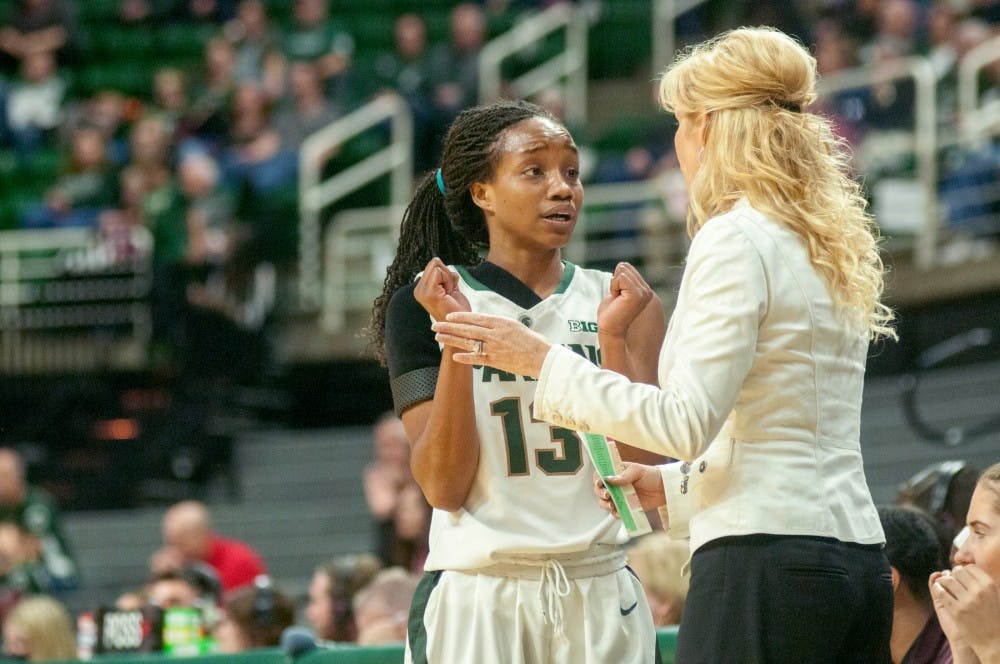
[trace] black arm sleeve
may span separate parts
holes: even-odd
[[[441,352],[430,326],[430,316],[413,296],[414,284],[409,284],[397,290],[390,300],[387,308],[385,337],[387,361],[395,413],[399,415],[410,406],[433,398],[440,366]]]

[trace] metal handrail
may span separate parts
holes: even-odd
[[[349,210],[339,213],[329,225],[323,242],[325,261],[329,271],[324,275],[323,296],[320,323],[326,332],[339,333],[345,329],[348,309],[370,310],[373,302],[379,293],[398,238],[400,223],[405,208],[401,206],[384,206]],[[365,265],[361,270],[355,263],[362,260]]]
[[[0,231],[0,366],[4,372],[65,371],[102,366],[101,362],[123,362],[140,366],[151,335],[151,321],[147,297],[151,287],[152,236],[145,227],[129,229],[125,248],[89,229],[78,228]],[[115,339],[106,333],[108,327],[129,326],[129,335]],[[117,354],[114,358],[104,355],[113,347]],[[66,330],[76,330],[67,336]]]
[[[985,110],[979,105],[978,74],[987,65],[1000,60],[1000,34],[972,48],[958,63],[959,81],[959,124],[963,139],[971,144],[1000,125],[1000,115],[995,105]]]
[[[412,164],[413,124],[412,115],[405,101],[395,93],[378,97],[364,106],[309,136],[300,148],[299,203],[300,207],[299,303],[304,310],[314,311],[320,306],[322,293],[322,213],[323,209],[387,173],[390,177],[390,200],[393,205],[405,205],[412,193]],[[390,123],[390,144],[326,180],[321,180],[323,166],[339,147],[361,133],[386,121]]]
[[[818,92],[822,98],[841,91],[869,87],[898,80],[912,78],[915,84],[915,120],[913,146],[915,156],[917,177],[929,207],[925,224],[916,237],[915,260],[918,267],[925,268],[932,266],[935,260],[941,221],[937,196],[938,167],[936,154],[937,146],[937,103],[935,91],[936,75],[932,64],[926,57],[914,56],[893,61],[876,68],[862,67],[848,69],[825,76],[819,81]]]
[[[403,208],[387,206],[342,211],[328,226],[324,236],[323,247],[327,270],[323,276],[323,295],[320,322],[324,331],[337,335],[351,330],[350,317],[369,314],[374,299],[379,295],[385,276],[385,271],[396,245]],[[684,220],[670,218],[663,180],[659,179],[616,184],[587,184],[580,224],[565,251],[566,258],[581,265],[585,264],[592,249],[599,251],[602,240],[589,238],[589,234],[607,231],[594,209],[605,207],[627,207],[652,204],[663,210],[663,223],[651,230],[659,236],[655,239],[643,234],[652,229],[639,225],[629,230],[641,231],[631,239],[632,244],[621,257],[644,257],[650,263],[661,258],[663,235],[670,224],[683,236]],[[672,274],[651,278],[650,284],[662,292],[673,292],[678,284],[667,281]]]
[[[586,8],[575,7],[567,3],[559,3],[527,19],[486,44],[479,54],[479,100],[482,104],[499,98],[503,95],[502,64],[506,59],[537,43],[542,38],[559,30],[566,30],[566,42],[564,51],[509,82],[510,91],[517,97],[529,97],[565,79],[565,83],[561,84],[567,123],[580,127],[586,122],[588,12]]]

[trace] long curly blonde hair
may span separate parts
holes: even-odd
[[[708,117],[707,135],[700,168],[689,184],[688,233],[693,237],[707,220],[730,210],[744,196],[754,208],[790,228],[802,238],[814,267],[824,279],[839,310],[873,338],[894,337],[892,311],[881,302],[884,267],[878,249],[878,233],[858,183],[849,175],[849,153],[843,142],[834,135],[830,121],[823,116],[801,111],[816,99],[816,61],[803,46],[785,34],[771,28],[741,28],[721,34],[681,54],[662,76],[659,91],[662,108],[679,116]]]

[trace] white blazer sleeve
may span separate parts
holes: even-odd
[[[622,375],[601,369],[566,348],[554,346],[545,358],[535,395],[535,417],[570,428],[601,433],[628,444],[689,462],[702,454],[720,430],[735,404],[742,383],[752,364],[760,321],[767,311],[768,298],[767,281],[759,253],[739,227],[739,218],[728,217],[712,219],[701,229],[692,243],[670,332],[660,358],[660,387],[632,383]],[[665,362],[666,353],[672,354],[672,362]]]

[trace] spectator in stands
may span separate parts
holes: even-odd
[[[485,43],[486,33],[485,17],[480,7],[472,3],[465,2],[455,6],[450,13],[451,41],[447,44],[439,44],[432,49],[430,56],[430,68],[434,75],[433,101],[438,119],[438,130],[442,136],[445,130],[460,112],[478,101],[479,54]]]
[[[39,592],[44,584],[45,579],[44,570],[40,570],[37,564],[37,554],[39,550],[37,539],[28,533],[18,524],[12,521],[0,521],[0,625],[5,617],[21,598],[27,594]],[[41,571],[41,580],[37,577]]]
[[[193,150],[181,156],[177,165],[177,177],[180,189],[186,202],[185,218],[186,222],[187,246],[185,253],[185,261],[193,267],[223,265],[229,256],[232,228],[232,201],[227,191],[222,187],[220,170],[217,162],[209,153]]]
[[[91,228],[97,227],[100,212],[113,206],[117,197],[117,176],[108,157],[107,140],[104,133],[95,126],[81,125],[74,131],[67,169],[46,193],[44,202],[26,211],[20,225],[26,228],[82,227]]]
[[[395,47],[393,51],[381,53],[374,63],[374,76],[377,89],[376,94],[398,93],[406,102],[413,116],[414,128],[414,171],[421,174],[437,163],[437,156],[440,150],[440,137],[432,95],[432,82],[435,76],[430,61],[426,41],[426,28],[423,20],[417,13],[406,13],[397,18],[394,29]]]
[[[114,609],[121,611],[126,611],[141,610],[149,604],[149,598],[145,588],[140,588],[125,591],[118,595],[114,603]]]
[[[938,74],[938,97],[937,119],[939,126],[953,129],[958,121],[958,94],[959,62],[973,49],[994,35],[990,26],[982,20],[974,18],[964,18],[950,26],[948,48],[952,58],[950,63],[941,62],[937,65],[944,67],[947,63],[947,68],[936,70]]]
[[[1,64],[6,72],[12,73],[28,56],[39,53],[50,53],[60,66],[71,66],[76,64],[78,32],[76,20],[76,3],[63,0],[15,0],[7,4],[7,14],[0,25],[0,51],[3,55]]]
[[[285,149],[289,151],[298,151],[303,141],[313,133],[325,127],[342,115],[341,109],[325,96],[318,64],[306,61],[297,61],[290,65],[288,94],[283,106],[275,116],[274,126]]]
[[[297,256],[298,156],[293,146],[286,145],[273,123],[270,102],[260,84],[244,83],[238,87],[234,102],[228,145],[222,157],[223,168],[236,196],[236,218],[245,224],[249,234],[246,266],[250,268],[260,262],[287,265]]]
[[[215,570],[218,575],[224,593],[251,584],[256,577],[266,572],[264,564],[259,555],[246,543],[222,537],[214,532],[207,507],[198,501],[188,500],[175,504],[165,512],[162,522],[163,547],[153,554],[150,565],[154,573],[178,568],[187,563],[203,562]]]
[[[978,663],[984,664],[1000,661],[1000,564],[1000,464],[995,464],[982,473],[975,488],[966,519],[966,526],[957,540],[958,550],[954,558],[954,566],[950,571],[936,572],[930,576],[929,583],[935,611],[950,644],[955,664]]]
[[[392,564],[401,566],[415,573],[423,572],[425,562],[429,552],[429,535],[432,510],[416,481],[411,481],[400,490],[393,521],[395,537],[395,547]]]
[[[637,540],[628,549],[628,565],[641,580],[653,617],[655,627],[679,625],[688,588],[688,579],[684,569],[690,554],[686,541],[673,539],[667,533],[652,533]]]
[[[165,124],[158,116],[148,115],[137,121],[132,127],[130,138],[130,156],[127,170],[137,172],[141,177],[142,190],[140,208],[141,222],[149,231],[153,240],[153,279],[151,297],[152,329],[155,350],[172,355],[181,348],[184,335],[184,297],[187,278],[186,255],[188,243],[185,216],[185,203],[171,167],[171,145]]]
[[[168,569],[153,574],[144,587],[144,596],[147,603],[165,610],[183,607],[197,607],[201,594],[201,590],[192,575],[188,572],[189,568],[182,566],[175,569]]]
[[[914,0],[882,0],[878,5],[876,17],[877,31],[873,38],[861,47],[861,60],[871,65],[880,59],[879,51],[888,51],[904,57],[916,53],[918,49],[919,8]]]
[[[387,643],[401,643],[406,640],[408,615],[408,610],[420,577],[400,567],[391,567],[376,574],[369,584],[360,589],[353,599],[353,611],[357,628],[357,644],[368,645]]]
[[[6,658],[30,661],[74,660],[77,655],[75,631],[70,614],[60,602],[48,596],[39,595],[23,599],[15,606],[3,624],[3,654]]]
[[[57,71],[54,55],[46,50],[27,54],[21,61],[19,78],[11,84],[6,101],[6,130],[21,159],[29,163],[35,151],[44,146],[52,143],[60,123],[62,108],[66,93],[66,83]]]
[[[936,617],[927,582],[930,574],[947,566],[947,552],[939,538],[931,515],[912,507],[890,506],[879,508],[879,515],[886,537],[885,552],[891,566],[893,586],[893,619],[890,645],[892,664],[951,664],[951,652],[946,638]]]
[[[236,51],[236,80],[261,83],[271,99],[276,99],[283,94],[285,85],[285,66],[281,51],[280,35],[272,26],[267,11],[267,5],[261,0],[242,0],[239,4],[236,17],[224,25],[223,34],[233,45]]]
[[[816,24],[813,32],[815,36],[815,54],[818,74],[822,77],[831,75],[857,66],[857,46],[852,35],[848,34],[836,21],[825,19]],[[831,118],[835,133],[856,147],[861,143],[866,129],[865,118],[867,112],[868,98],[867,91],[848,89],[817,100],[817,108]]]
[[[402,489],[413,480],[410,470],[410,445],[401,421],[393,412],[387,412],[378,418],[373,429],[374,461],[365,468],[363,479],[365,495],[369,510],[376,524],[376,551],[384,565],[395,564],[396,537],[394,519]]]
[[[959,18],[959,13],[954,5],[948,0],[935,0],[927,10],[926,20],[928,48],[927,55],[939,79],[947,72],[951,70],[957,61],[957,55],[953,40],[954,28]]]
[[[214,149],[223,144],[228,134],[231,107],[236,85],[236,51],[229,41],[220,36],[212,39],[206,44],[202,72],[192,85],[191,103],[184,119],[183,128],[185,134],[192,134],[207,144],[210,149]]]
[[[78,567],[62,529],[59,510],[53,498],[42,489],[27,485],[24,460],[17,451],[9,448],[0,448],[0,521],[11,521],[17,524],[37,542],[36,556],[44,570],[45,579],[39,590],[47,592],[76,588],[78,582]]]
[[[110,160],[117,166],[125,165],[129,154],[129,137],[130,123],[135,120],[134,114],[138,108],[136,104],[118,92],[110,90],[103,90],[95,93],[92,97],[70,104],[67,108],[60,130],[63,144],[70,144],[74,132],[81,126],[93,126],[99,128],[104,134],[108,143]]]
[[[244,184],[258,194],[265,194],[271,190],[289,186],[297,182],[297,146],[287,145],[275,127],[272,116],[272,104],[260,84],[246,82],[239,85],[236,89],[232,105],[232,116],[227,147],[223,158],[226,169],[236,183]]]
[[[215,629],[215,637],[218,644],[218,651],[222,653],[238,653],[252,648],[271,647],[279,645],[283,630],[295,623],[295,604],[288,596],[272,587],[270,580],[265,577],[255,582],[254,586],[243,588],[233,592],[226,600],[221,619]]]
[[[153,102],[151,112],[159,117],[163,123],[166,131],[176,141],[183,138],[184,121],[189,108],[187,82],[183,71],[173,67],[164,67],[157,70],[153,79]]]
[[[309,588],[309,600],[306,610],[306,618],[318,637],[325,640],[341,642],[354,642],[358,633],[354,620],[352,603],[354,597],[360,589],[367,585],[381,568],[379,561],[372,554],[342,555],[318,566],[314,571]]]
[[[142,205],[145,194],[145,179],[141,171],[136,166],[128,166],[120,171],[118,184],[119,198],[117,205],[101,212],[98,218],[98,224],[102,236],[107,242],[107,246],[114,248],[115,256],[122,258],[133,257],[140,248],[133,245],[132,235],[133,230],[143,225]],[[147,246],[140,249],[147,252]]]
[[[351,83],[349,77],[355,45],[354,39],[339,21],[330,17],[328,0],[294,0],[292,8],[292,22],[285,35],[283,46],[284,55],[290,61],[306,60],[317,64],[327,95],[344,109],[351,107]]]
[[[148,24],[167,21],[197,21],[221,23],[233,18],[236,12],[236,0],[121,0],[119,7],[119,15],[126,24]]]

